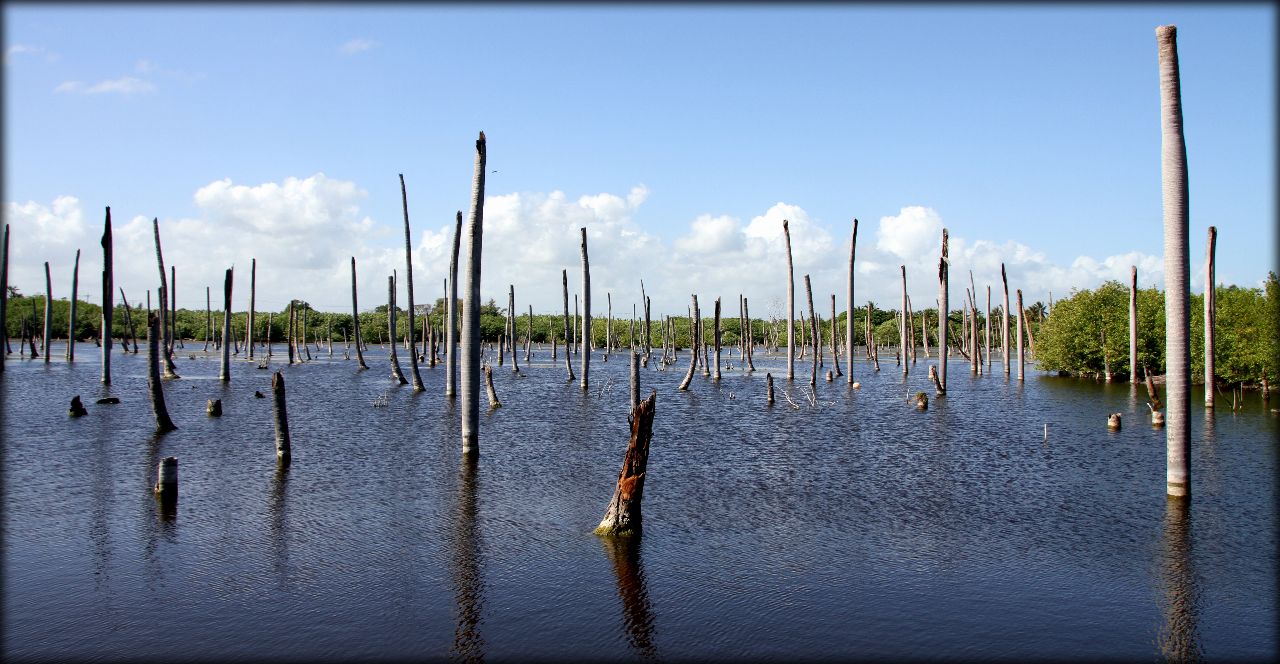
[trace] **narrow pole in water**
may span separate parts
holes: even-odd
[[[354,255],[351,259],[352,289],[353,321],[355,344],[358,362],[358,369],[369,369],[363,357],[362,346],[357,298],[357,284],[356,261]]]
[[[695,293],[692,297],[692,306],[690,328],[690,335],[691,355],[689,368],[684,378],[677,388],[680,390],[687,390],[692,379],[697,365],[698,357],[697,349],[698,343],[698,327],[696,321],[700,316],[698,305],[697,295]]]
[[[424,391],[425,387],[422,382],[418,366],[418,354],[413,332],[415,315],[414,302],[411,243],[410,234],[410,225],[407,201],[407,192],[403,174],[399,174],[402,197],[405,242],[408,331],[406,338],[410,360],[410,372],[414,391]]]
[[[164,433],[177,428],[172,421],[168,413],[164,397],[160,368],[160,348],[162,332],[158,313],[151,313],[148,317],[148,332],[147,336],[148,350],[148,384],[151,402],[156,423],[156,429],[158,433]]]
[[[77,313],[78,281],[78,270],[81,250],[77,249],[74,262],[72,288],[69,312],[69,331],[65,353],[65,359],[69,362],[74,362],[75,333]]]
[[[1137,270],[1136,265],[1131,265],[1131,274],[1129,294],[1129,349],[1130,371],[1130,385],[1136,386],[1138,379],[1137,369],[1138,365],[1137,340]]]
[[[100,321],[101,325],[101,383],[111,385],[111,368],[110,353],[112,345],[114,306],[113,243],[110,208],[106,207],[104,230],[100,243],[104,252],[104,259],[102,275],[102,312]],[[3,327],[3,315],[0,313],[0,328]],[[0,284],[0,290],[7,290],[4,284]]]
[[[404,376],[398,361],[396,347],[397,343],[396,336],[396,280],[394,273],[388,277],[388,313],[389,359],[391,366],[391,377],[402,385],[409,382]]]
[[[287,465],[291,460],[291,441],[287,414],[285,381],[284,377],[280,371],[276,371],[272,377],[272,383],[274,422],[276,454],[278,463]]]
[[[52,331],[53,322],[52,309],[52,298],[51,275],[49,263],[47,261],[44,263],[46,279],[46,294],[44,314],[44,330],[42,336],[42,351],[45,363],[50,363],[50,335]]]
[[[1204,294],[1204,366],[1205,406],[1210,409],[1214,408],[1215,388],[1216,384],[1215,373],[1215,336],[1216,314],[1215,265],[1215,253],[1217,232],[1215,226],[1209,226],[1208,231],[1206,266],[1206,278]]]
[[[567,381],[571,382],[575,380],[574,372],[572,370],[570,338],[572,329],[569,317],[568,308],[567,269],[562,270],[562,277],[564,312],[563,316],[564,322],[564,336],[566,344],[565,349],[565,363],[567,374]]]
[[[1010,303],[1007,277],[1004,263],[1002,261],[1001,268],[1001,274],[1003,289],[1003,298],[1001,343],[1005,376],[1008,378],[1011,372],[1009,343],[1010,339]],[[1134,273],[1134,282],[1136,285],[1136,270]],[[1136,366],[1135,366],[1133,375],[1136,376]]]
[[[948,346],[948,318],[949,304],[948,300],[949,282],[948,232],[944,227],[942,234],[941,254],[939,262],[939,319],[938,340],[939,354],[938,383],[942,388],[936,391],[939,396],[945,395],[947,387],[947,368],[949,351]]]
[[[819,355],[817,338],[820,336],[816,329],[816,315],[814,309],[810,277],[807,273],[804,277],[806,293],[808,304],[810,324],[810,337],[813,348],[813,352],[811,360],[812,364],[812,368],[810,382],[811,387],[816,387]]]
[[[589,383],[589,369],[591,348],[590,272],[589,268],[586,227],[581,227],[581,236],[582,282],[582,348],[580,386],[584,391],[588,389]]]
[[[462,455],[466,458],[476,458],[479,452],[478,428],[479,416],[479,380],[481,348],[480,343],[480,297],[483,215],[486,156],[485,133],[481,132],[475,143],[475,163],[471,201],[467,233],[467,262],[465,272],[467,281],[463,306],[461,345],[461,367],[460,371]]]
[[[462,228],[462,214],[459,209],[456,214],[448,281],[446,309],[445,339],[446,347],[445,355],[446,365],[445,392],[447,398],[455,398],[457,389],[457,374],[458,314],[456,309],[458,298],[458,261]]]
[[[251,278],[250,301],[247,315],[245,340],[248,347],[248,359],[254,360],[254,325],[256,302],[256,258],[251,258]]]
[[[223,382],[230,382],[231,324],[231,310],[233,279],[233,267],[225,270],[224,289],[224,316],[222,336],[222,349],[219,379]]]
[[[787,377],[788,382],[794,380],[795,344],[794,295],[794,270],[788,220],[783,220],[783,227],[787,256],[787,269],[788,273],[787,290]]]

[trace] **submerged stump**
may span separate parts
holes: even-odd
[[[88,411],[84,406],[79,395],[73,397],[70,403],[69,411],[69,415],[73,417],[78,417],[87,415]]]
[[[641,533],[641,503],[656,404],[656,390],[632,410],[629,417],[631,435],[613,495],[607,507],[605,516],[595,530],[596,535],[628,536]]]

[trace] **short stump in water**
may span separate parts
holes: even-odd
[[[915,405],[918,410],[927,410],[929,400],[927,394],[923,392],[918,392],[915,396]]]

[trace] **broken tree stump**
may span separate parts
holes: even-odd
[[[281,372],[277,370],[272,378],[272,389],[274,400],[274,414],[276,453],[278,463],[285,464],[289,463],[291,459],[291,445],[286,405],[285,381]]]
[[[607,507],[605,516],[595,530],[596,535],[626,536],[641,534],[641,502],[652,433],[652,428],[656,402],[656,390],[648,398],[632,409],[629,419],[631,435],[613,495]]]
[[[69,415],[73,417],[80,417],[88,414],[84,406],[79,395],[75,395],[70,403]]]

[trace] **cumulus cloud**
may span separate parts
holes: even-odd
[[[75,94],[119,94],[126,95],[152,92],[156,90],[156,86],[151,82],[131,76],[124,76],[119,78],[106,80],[90,85],[80,81],[65,81],[54,88],[54,93]]]
[[[380,44],[376,41],[360,38],[356,38],[348,41],[340,46],[340,52],[346,55],[351,55],[372,49]]]

